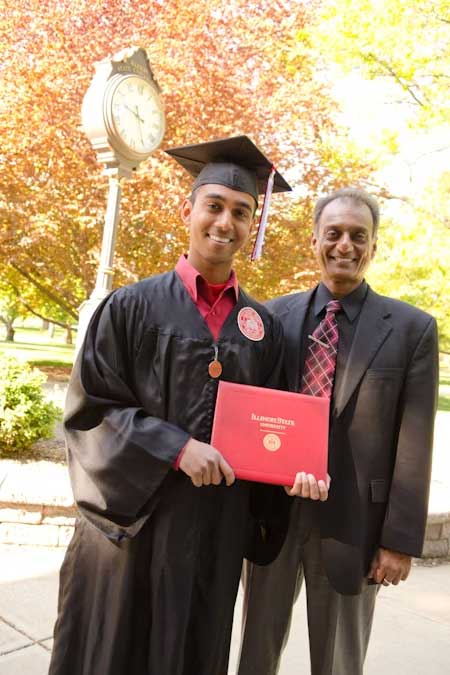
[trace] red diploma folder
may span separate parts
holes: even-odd
[[[313,473],[317,480],[326,478],[328,453],[329,399],[284,391],[220,381],[216,404],[211,443],[222,454],[233,469],[237,477],[246,480],[285,485],[293,485],[297,472]]]

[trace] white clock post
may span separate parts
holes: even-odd
[[[161,144],[165,130],[165,114],[160,98],[160,91],[152,72],[146,52],[142,48],[132,47],[96,64],[96,72],[83,100],[82,111],[83,128],[95,151],[98,159],[105,166],[104,173],[109,178],[109,189],[100,260],[95,287],[90,297],[80,306],[76,351],[80,348],[90,319],[97,306],[112,290],[114,248],[120,213],[121,181],[131,176],[138,166]]]

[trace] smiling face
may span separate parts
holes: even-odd
[[[195,200],[187,199],[182,203],[181,214],[182,220],[190,228],[190,239],[188,261],[207,280],[212,283],[222,283],[228,279],[235,253],[244,245],[248,238],[254,219],[255,201],[250,194],[239,192],[218,184],[207,184],[199,187],[195,192]]]
[[[376,239],[373,234],[373,223],[371,211],[366,204],[356,202],[348,198],[338,198],[327,204],[323,210],[312,238],[312,245],[321,270],[322,280],[336,298],[344,297],[357,288],[364,278],[365,273],[376,251]]]

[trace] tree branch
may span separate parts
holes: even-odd
[[[411,86],[407,84],[402,79],[392,68],[388,63],[381,59],[371,52],[368,55],[371,59],[381,66],[384,70],[388,72],[402,88],[405,91],[411,96],[416,103],[422,107],[425,107],[425,103],[418,98],[414,92]],[[364,57],[364,54],[361,55]]]
[[[47,321],[54,324],[59,326],[67,330],[71,328],[71,324],[66,322],[66,323],[48,317],[33,309],[23,298],[19,296],[19,300],[24,307],[32,314],[36,316],[44,321]]]
[[[64,302],[56,295],[47,289],[42,283],[37,280],[28,272],[19,267],[16,263],[10,262],[11,266],[20,274],[24,277],[42,293],[52,301],[60,307],[76,320],[78,320],[78,316],[75,310],[68,304]]]

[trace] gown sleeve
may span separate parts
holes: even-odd
[[[135,362],[144,329],[139,304],[135,298],[122,292],[114,292],[99,306],[90,323],[83,346],[76,361],[69,386],[64,417],[64,427],[67,441],[69,465],[75,500],[82,514],[112,539],[135,536],[158,502],[158,489],[173,471],[173,463],[191,435],[176,426],[153,415],[135,395],[133,385],[137,378],[148,378],[148,373],[135,372]]]

